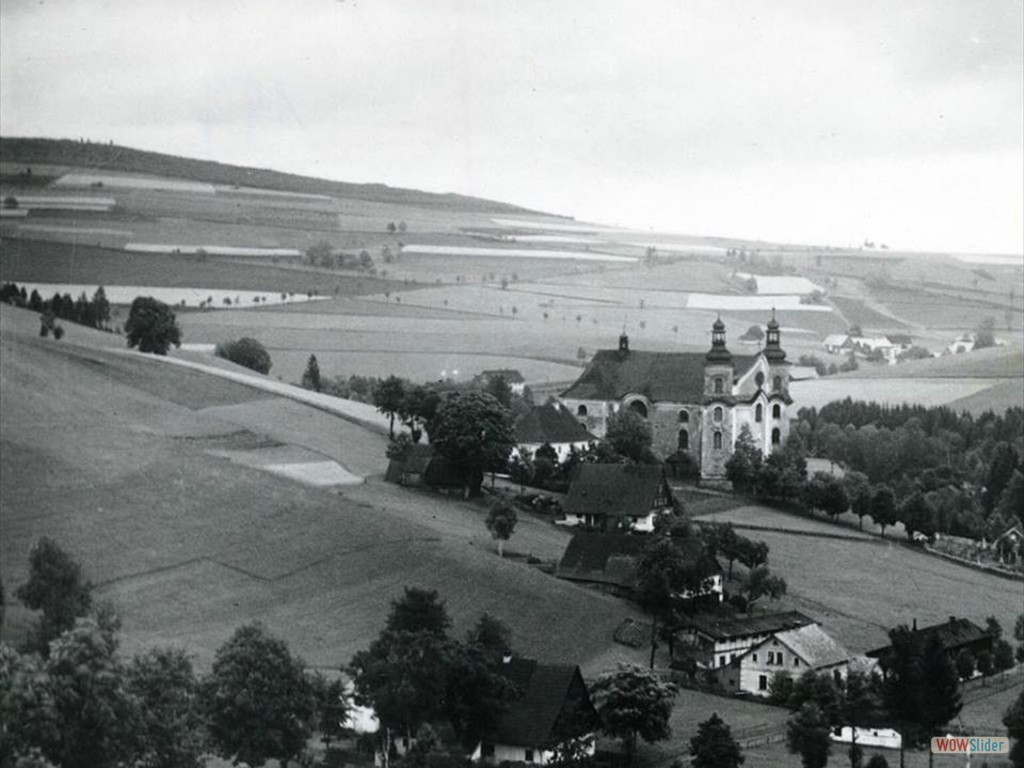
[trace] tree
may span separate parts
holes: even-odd
[[[752,604],[762,597],[766,596],[773,600],[777,600],[787,593],[787,583],[783,578],[772,574],[767,566],[758,566],[750,571],[746,582],[741,589],[747,596],[748,604]]]
[[[216,653],[211,672],[201,688],[212,744],[217,754],[223,758],[256,766],[274,758],[283,761],[299,756],[311,734],[316,706],[313,688],[300,660],[291,654],[285,642],[269,635],[259,623],[242,625]]]
[[[480,617],[477,622],[467,635],[467,645],[475,646],[496,658],[501,658],[511,651],[511,631],[505,624],[495,617],[485,612]]]
[[[863,519],[871,513],[872,505],[872,496],[870,487],[864,484],[857,492],[853,500],[852,507],[852,511],[858,518],[859,526],[859,530],[863,530]]]
[[[1013,667],[1015,662],[1013,649],[1010,643],[1004,639],[1001,638],[995,642],[992,654],[992,662],[994,671],[1002,672]]]
[[[399,377],[392,375],[375,385],[373,392],[373,400],[379,412],[389,417],[389,438],[394,440],[394,427],[395,417],[401,412],[406,393],[404,381]]]
[[[650,463],[652,459],[651,449],[652,441],[652,435],[650,425],[641,416],[631,409],[623,409],[609,417],[606,429],[605,440],[614,451],[620,455],[635,462]]]
[[[1018,662],[1024,663],[1024,613],[1018,615],[1014,627],[1014,637],[1018,644],[1015,654],[1015,656]]]
[[[29,558],[29,581],[16,590],[15,595],[27,607],[42,612],[36,639],[36,649],[46,655],[48,643],[74,626],[75,619],[86,615],[92,606],[91,585],[83,576],[80,565],[53,541],[43,536],[32,548]]]
[[[485,470],[504,467],[515,443],[510,412],[491,396],[485,393],[468,391],[448,393],[428,427],[431,443],[437,451],[461,472],[466,496],[479,496]]]
[[[107,298],[103,286],[99,286],[94,293],[91,303],[91,309],[95,327],[101,328],[106,326],[110,319],[110,303]],[[37,299],[39,294],[36,294]]]
[[[996,342],[994,334],[995,326],[995,319],[992,317],[986,317],[975,330],[975,341],[973,349],[976,350],[995,346]]]
[[[731,734],[730,727],[714,712],[709,719],[699,724],[697,733],[690,741],[690,753],[694,758],[692,764],[695,768],[739,768],[745,761],[739,746]]]
[[[787,705],[793,693],[795,685],[791,673],[785,670],[774,672],[769,682],[769,699],[773,704],[780,705]]]
[[[316,728],[325,744],[329,748],[331,740],[341,738],[348,715],[348,704],[343,680],[339,678],[330,681],[321,674],[317,673],[311,679],[316,705]]]
[[[306,253],[306,258],[309,264],[314,266],[323,264],[326,259],[332,257],[332,247],[326,240],[320,240],[307,248]]]
[[[806,505],[821,510],[835,521],[839,516],[849,508],[849,499],[841,482],[831,474],[824,472],[816,472],[806,486],[804,496]]]
[[[993,653],[983,648],[977,655],[976,664],[977,671],[981,674],[983,686],[985,683],[985,679],[993,674],[995,670],[994,657]],[[958,666],[958,672],[960,671]]]
[[[512,457],[509,464],[509,476],[512,481],[519,484],[521,495],[524,491],[524,486],[533,482],[535,468],[532,454],[528,449],[520,447],[519,449]]]
[[[503,546],[505,541],[509,540],[515,528],[517,521],[517,516],[515,510],[508,502],[503,500],[495,504],[490,508],[486,521],[486,525],[492,537],[496,541],[499,557],[503,557]]]
[[[865,767],[866,768],[889,768],[889,765],[884,756],[876,754],[871,757]]]
[[[883,539],[885,532],[885,528],[896,523],[896,502],[894,492],[886,485],[881,485],[873,489],[872,496],[871,517],[874,523],[881,526]]]
[[[938,635],[933,634],[925,645],[921,665],[924,684],[922,703],[918,721],[928,735],[934,735],[960,712],[962,703],[956,669],[946,653]]]
[[[53,721],[58,724],[58,735],[55,741],[41,746],[47,757],[64,768],[99,768],[129,763],[139,756],[141,719],[137,700],[128,689],[125,669],[117,654],[117,642],[114,633],[104,630],[94,619],[84,619],[52,643],[50,655],[45,666],[51,696]]]
[[[760,471],[763,459],[762,451],[756,447],[749,425],[744,423],[737,438],[733,453],[727,461],[725,466],[727,479],[731,482],[734,490],[744,494],[754,492],[758,475]]]
[[[262,343],[252,337],[244,337],[234,341],[230,341],[216,346],[215,355],[262,374],[268,374],[272,366],[270,355]]]
[[[976,661],[973,654],[967,649],[963,649],[957,655],[955,662],[956,673],[961,680],[965,681],[971,678],[974,674],[976,667]]]
[[[1018,696],[1014,703],[1004,714],[1003,723],[1006,727],[1008,737],[1014,741],[1009,757],[1014,768],[1024,768],[1024,690]]]
[[[789,719],[786,730],[787,745],[790,752],[801,756],[803,768],[825,768],[831,750],[830,731],[830,723],[821,708],[815,702],[806,702],[794,716]]]
[[[904,525],[908,538],[914,539],[914,533],[920,533],[931,538],[935,531],[935,510],[921,491],[916,491],[900,505],[897,516]]]
[[[447,613],[446,608],[437,591],[413,587],[405,587],[403,597],[392,601],[391,608],[386,624],[386,630],[394,632],[405,632],[409,633],[424,632],[443,638],[451,626],[451,620]]]
[[[308,360],[307,365],[302,377],[301,384],[303,388],[319,392],[322,390],[322,385],[320,369],[315,354],[311,354]]]
[[[139,733],[142,755],[139,765],[145,768],[197,768],[205,763],[199,758],[206,749],[202,735],[202,721],[198,698],[198,685],[191,661],[184,651],[170,648],[157,648],[135,657],[127,670],[127,687],[139,703],[141,716]]]
[[[489,377],[484,391],[496,399],[500,404],[506,408],[511,407],[513,393],[510,385],[504,376],[498,375]]]
[[[51,754],[50,746],[58,744],[60,736],[60,725],[57,721],[53,703],[54,692],[41,658],[35,653],[20,653],[5,644],[0,644],[0,725],[0,765],[13,765],[16,755],[23,755],[42,745],[47,747],[47,754]]]
[[[602,729],[608,736],[622,740],[631,762],[636,750],[638,738],[651,743],[669,738],[671,731],[669,722],[675,697],[678,689],[673,683],[662,681],[656,673],[636,665],[620,665],[618,671],[604,674],[595,683],[592,689],[598,714],[602,722]]]
[[[138,347],[140,352],[166,355],[169,346],[181,347],[181,333],[176,321],[175,314],[166,304],[151,297],[136,297],[130,307],[129,316],[124,325],[124,330],[129,348]]]

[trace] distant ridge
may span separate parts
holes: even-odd
[[[392,187],[382,184],[361,184],[333,181],[271,170],[232,165],[141,150],[110,144],[62,139],[0,137],[0,161],[12,163],[61,165],[164,176],[223,185],[235,185],[380,202],[439,208],[453,208],[485,213],[526,213],[535,214],[539,212],[509,204],[450,193],[435,193]]]

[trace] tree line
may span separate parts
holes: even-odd
[[[41,313],[41,335],[45,336],[52,333],[59,338],[63,335],[63,328],[58,334],[55,320],[63,320],[95,329],[113,331],[109,325],[111,318],[111,306],[102,286],[98,287],[91,298],[83,291],[76,300],[69,294],[56,293],[49,299],[43,299],[36,288],[27,293],[25,286],[20,287],[14,283],[5,283],[0,288],[0,301]]]

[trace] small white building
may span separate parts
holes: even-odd
[[[699,667],[706,669],[724,668],[738,659],[753,646],[772,636],[774,632],[806,626],[813,623],[812,619],[797,611],[727,616],[700,614],[688,617],[675,636],[674,651],[676,658],[689,658],[694,660]]]
[[[898,750],[902,746],[902,736],[898,731],[888,728],[871,728],[843,726],[836,727],[830,735],[831,740],[839,743],[852,744],[855,738],[857,744],[863,747],[873,747]]]
[[[583,426],[572,413],[559,404],[547,404],[533,408],[515,422],[514,429],[516,445],[511,453],[518,456],[524,450],[535,456],[541,447],[547,445],[553,448],[559,462],[565,461],[573,449],[582,450],[598,439]]]

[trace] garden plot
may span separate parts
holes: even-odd
[[[575,261],[629,263],[638,261],[636,257],[620,256],[599,252],[555,250],[523,248],[495,248],[464,246],[422,245],[410,244],[403,247],[401,252],[402,256],[425,254],[472,257],[492,257],[522,259],[566,260]]]
[[[116,204],[117,200],[107,197],[75,196],[35,196],[17,195],[18,206],[22,209],[33,210],[103,212],[111,210]]]
[[[327,297],[298,294],[238,290],[230,291],[214,289],[144,286],[104,285],[104,291],[109,302],[113,304],[129,305],[136,297],[149,296],[172,306],[196,307],[205,306],[216,309],[224,309],[327,300]],[[91,297],[100,286],[95,284],[35,283],[17,283],[29,292],[35,290],[46,299],[57,293],[77,297],[83,293]]]

